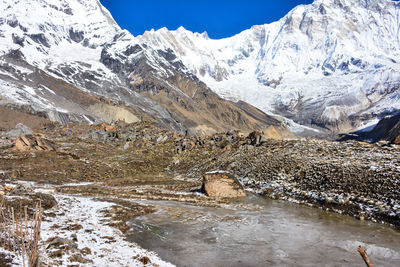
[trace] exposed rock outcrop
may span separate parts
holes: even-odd
[[[248,137],[247,136],[248,142],[251,146],[252,145],[256,146],[261,145],[267,141],[265,137],[264,137],[262,132],[256,131],[251,133],[250,133]]]
[[[127,123],[134,123],[139,121],[139,118],[136,116],[126,108],[124,107],[119,107],[110,105],[103,103],[98,103],[89,107],[92,112],[100,117],[102,117],[107,123],[111,123],[112,121],[116,121],[121,120],[126,122]]]
[[[228,172],[218,171],[213,172],[209,172],[203,176],[203,180],[202,191],[210,197],[227,198],[242,198],[246,196],[246,194],[243,187],[237,179],[233,175]]]
[[[52,151],[56,150],[56,147],[53,142],[50,141],[39,136],[32,135],[28,134],[24,134],[22,135],[16,139],[15,145],[12,150],[23,151],[31,150],[44,151]]]
[[[31,129],[27,126],[21,123],[18,123],[15,127],[15,128],[9,131],[1,134],[3,135],[7,138],[12,139],[14,139],[24,134],[31,134],[33,133],[32,129]]]
[[[386,117],[380,120],[371,130],[367,131],[364,130],[341,136],[339,140],[344,141],[353,139],[355,140],[373,142],[380,142],[385,143],[400,144],[400,114],[397,115]]]
[[[396,144],[400,144],[400,115],[384,118],[374,127],[372,131],[367,134],[368,138],[375,140],[373,141],[378,141],[382,140],[390,142]]]

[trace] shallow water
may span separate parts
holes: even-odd
[[[366,266],[357,251],[358,246],[362,245],[366,250],[374,266],[400,266],[400,231],[388,226],[370,222],[360,221],[350,217],[285,202],[269,200],[255,195],[249,195],[243,203],[232,204],[222,208],[199,207],[170,201],[155,202],[145,201],[158,207],[158,212],[136,218],[130,222],[134,233],[130,239],[145,248],[156,252],[165,260],[180,266],[336,266]]]

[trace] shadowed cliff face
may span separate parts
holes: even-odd
[[[366,138],[376,142],[382,140],[387,141],[391,143],[400,144],[400,115],[396,115],[396,116],[389,117],[381,119],[379,122],[370,132],[365,133],[364,139],[365,138]]]

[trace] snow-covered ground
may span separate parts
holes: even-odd
[[[16,255],[14,253],[4,249],[0,247],[0,255],[1,253],[8,262],[9,260],[9,264],[11,265],[5,265],[8,266],[19,267],[23,267],[23,263],[21,259]]]
[[[42,222],[41,237],[42,241],[41,252],[42,257],[41,260],[51,266],[61,260],[64,267],[77,262],[71,261],[72,251],[66,253],[60,258],[53,259],[49,255],[57,249],[52,247],[47,249],[44,241],[55,237],[71,239],[71,235],[76,234],[77,241],[76,242],[78,251],[88,247],[92,253],[83,256],[87,261],[83,266],[143,266],[143,262],[140,259],[144,257],[148,257],[151,263],[146,266],[174,266],[162,260],[154,253],[146,250],[131,242],[126,241],[123,234],[117,229],[107,225],[106,220],[101,211],[111,207],[113,203],[101,201],[96,201],[89,197],[83,197],[71,196],[50,192],[49,189],[40,191],[52,193],[59,204],[47,213],[53,211],[56,215],[54,218],[48,217]],[[64,226],[73,225],[81,225],[83,229],[77,230],[66,230]]]

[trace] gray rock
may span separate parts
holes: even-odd
[[[231,130],[227,132],[226,135],[228,136],[232,136],[236,134],[234,130]]]
[[[54,247],[59,248],[63,247],[64,248],[78,248],[78,245],[74,242],[71,240],[64,238],[56,238],[52,241],[51,241],[47,247],[48,248]]]
[[[33,133],[32,129],[25,125],[21,123],[18,123],[15,128],[9,131],[2,135],[10,139],[14,139],[22,135],[23,134],[33,134]]]
[[[262,136],[261,137],[259,141],[260,146],[261,145],[267,143],[267,141],[266,137]]]
[[[156,141],[158,143],[162,142],[163,140],[163,136],[162,135],[158,137]]]
[[[129,149],[130,146],[129,143],[126,143],[123,147],[124,151],[125,150]]]
[[[76,233],[72,233],[74,234],[71,234],[72,241],[77,242],[78,240]]]
[[[70,27],[69,32],[70,38],[77,43],[80,43],[83,39],[84,41],[84,32],[82,31],[78,31],[71,28]]]

